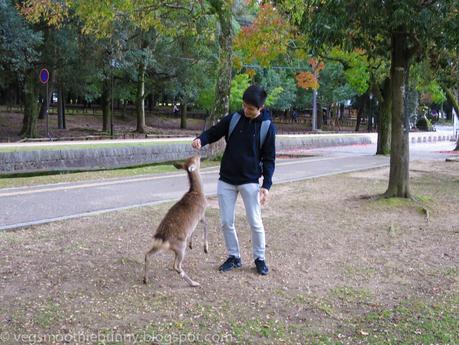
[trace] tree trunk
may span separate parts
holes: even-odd
[[[61,129],[66,129],[65,120],[65,102],[64,89],[62,85],[59,85],[58,96],[58,128]]]
[[[20,106],[21,102],[22,91],[20,85],[20,83],[17,78],[16,81],[17,79],[16,86],[16,104],[14,105]]]
[[[459,102],[456,98],[453,91],[449,88],[444,85],[442,85],[442,87],[445,92],[448,102],[450,102],[459,120]],[[459,151],[459,137],[458,135],[455,151]],[[453,121],[454,123],[454,119],[453,117]]]
[[[153,109],[154,98],[152,93],[151,92],[148,96],[148,109],[150,113],[151,111],[152,113]]]
[[[386,155],[390,154],[391,142],[391,112],[392,102],[391,95],[392,97],[390,79],[386,78],[383,83],[382,94],[378,96],[379,102],[378,131],[377,151],[376,154]]]
[[[37,95],[37,87],[35,79],[35,74],[32,69],[31,71],[27,72],[24,83],[24,116],[23,127],[21,131],[21,135],[28,138],[34,138],[38,136],[37,125],[38,116]]]
[[[359,132],[362,118],[364,113],[365,113],[366,103],[366,99],[367,95],[365,94],[358,97],[358,111],[357,115],[355,132]]]
[[[367,130],[369,133],[372,132],[373,126],[373,109],[372,96],[367,98]]]
[[[395,197],[410,198],[409,179],[409,123],[406,115],[405,96],[409,63],[409,58],[407,50],[407,33],[401,33],[393,33],[392,38],[391,80],[392,100],[392,126],[391,147],[390,172],[388,189],[385,193],[385,197]]]
[[[339,107],[339,113],[338,120],[340,120],[340,121],[344,118],[345,110],[345,104],[343,103],[341,103]],[[341,126],[341,123],[340,124]]]
[[[101,101],[103,116],[103,129],[101,129],[105,132],[109,132],[110,122],[110,118],[111,114],[110,103],[111,100],[110,95],[110,79],[106,78],[103,82],[102,89]]]
[[[138,72],[137,91],[136,107],[137,117],[137,125],[136,132],[141,133],[146,133],[145,114],[145,73],[146,69],[144,64],[140,64]]]
[[[127,101],[125,100],[123,100],[122,109],[122,113],[121,115],[122,119],[126,119],[126,115]]]
[[[216,6],[220,30],[218,35],[219,49],[219,62],[217,74],[217,80],[215,92],[215,101],[208,125],[211,126],[216,123],[217,120],[229,113],[229,109],[232,75],[232,43],[233,37],[232,20],[231,1],[219,1]]]
[[[186,129],[187,127],[187,103],[185,102],[183,102],[181,106],[181,117],[180,128],[182,129]]]

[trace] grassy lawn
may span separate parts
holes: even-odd
[[[251,255],[250,231],[246,223],[242,202],[238,200],[236,220],[243,261],[242,269],[221,274],[216,269],[226,256],[223,237],[219,229],[218,202],[212,198],[207,213],[209,225],[209,254],[203,254],[200,243],[202,228],[198,227],[193,249],[188,251],[183,266],[190,277],[202,285],[192,289],[172,270],[173,258],[172,253],[161,253],[152,258],[149,286],[142,285],[143,254],[148,249],[151,236],[171,204],[142,208],[37,226],[18,231],[0,233],[0,335],[6,344],[16,344],[20,334],[30,340],[39,336],[67,336],[72,344],[75,335],[100,337],[86,343],[99,344],[130,344],[163,344],[178,343],[217,344],[459,344],[459,216],[459,185],[457,163],[434,162],[412,163],[411,190],[418,198],[413,202],[377,200],[368,197],[384,192],[387,185],[387,168],[272,186],[271,203],[262,210],[267,238],[267,259],[271,272],[266,278],[256,275]],[[429,219],[419,210],[429,210]]]
[[[101,180],[110,178],[138,176],[143,175],[176,172],[178,170],[170,163],[162,163],[138,167],[128,168],[123,168],[111,170],[105,170],[81,172],[64,172],[44,174],[28,174],[0,177],[0,188],[7,188],[57,183],[74,182],[79,182],[87,180]],[[218,161],[208,160],[203,160],[201,163],[201,168],[216,167],[220,164]]]

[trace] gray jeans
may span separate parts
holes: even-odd
[[[248,222],[250,226],[251,230],[253,257],[265,260],[265,234],[261,216],[261,207],[259,197],[260,186],[256,183],[251,183],[240,185],[232,185],[219,180],[217,188],[220,212],[221,224],[227,250],[229,255],[240,257],[240,249],[235,226],[235,206],[238,194],[241,194],[245,207]]]

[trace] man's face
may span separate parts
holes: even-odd
[[[253,119],[259,116],[261,111],[263,108],[264,107],[258,108],[256,107],[247,103],[243,102],[243,106],[244,114],[245,116],[251,119]]]

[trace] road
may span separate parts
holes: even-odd
[[[28,187],[0,189],[0,230],[14,229],[33,225],[131,208],[155,204],[178,199],[188,188],[188,182],[185,172],[179,170],[177,173],[120,178],[97,181],[88,181],[77,183],[66,183]],[[375,144],[367,145],[324,148],[307,151],[312,157],[298,159],[278,160],[273,180],[274,184],[282,183],[348,172],[370,169],[389,165],[389,157],[374,156]],[[445,152],[453,149],[455,143],[443,142],[443,143],[411,145],[411,159],[444,159],[449,155]],[[216,182],[218,178],[218,168],[208,168],[201,171],[205,193],[210,196],[216,194]]]

